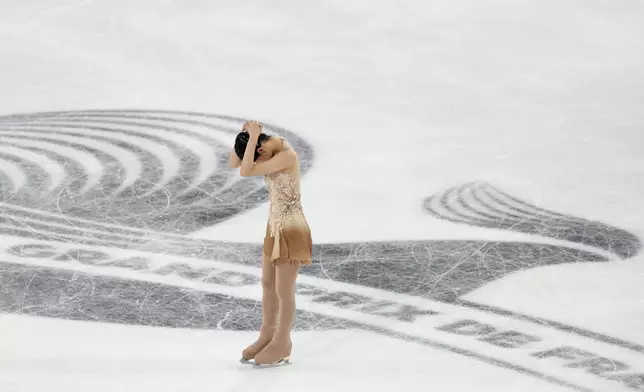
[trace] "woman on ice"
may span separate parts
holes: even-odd
[[[311,232],[302,209],[300,191],[300,166],[297,154],[284,139],[262,133],[263,126],[254,120],[244,124],[243,129],[237,136],[234,147],[229,158],[229,167],[239,169],[241,176],[264,176],[268,188],[270,207],[263,248],[262,267],[262,320],[258,339],[242,351],[242,363],[249,363],[254,359],[255,366],[278,365],[289,363],[292,348],[291,333],[295,317],[295,284],[300,266],[310,264],[312,259],[312,241]]]

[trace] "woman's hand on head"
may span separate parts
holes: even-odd
[[[262,126],[259,122],[253,121],[249,121],[244,124],[243,129],[244,131],[248,132],[251,137],[259,137],[262,131]]]

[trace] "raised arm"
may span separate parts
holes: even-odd
[[[240,168],[240,175],[245,177],[254,176],[261,176],[286,169],[291,167],[295,164],[296,156],[292,150],[286,150],[278,153],[266,161],[256,163],[246,167],[243,162]],[[246,159],[246,154],[244,157],[244,162]]]
[[[259,162],[254,162],[255,148],[258,142],[258,139],[262,129],[258,123],[253,122],[249,122],[244,125],[244,129],[249,133],[249,138],[240,167],[240,175],[245,177],[252,176],[261,176],[286,169],[293,166],[296,161],[296,154],[291,150],[285,150],[276,154],[267,161]]]

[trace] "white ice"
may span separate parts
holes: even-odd
[[[281,126],[303,137],[315,150],[315,163],[302,181],[303,203],[316,243],[473,239],[487,241],[539,241],[534,236],[467,226],[436,219],[422,211],[425,197],[470,181],[486,181],[536,206],[624,229],[644,240],[644,4],[636,1],[474,0],[430,1],[242,1],[4,0],[0,5],[0,115],[43,111],[133,108],[192,111],[252,118]],[[446,391],[562,391],[568,388],[458,354],[357,329],[294,333],[294,365],[259,373],[236,363],[241,349],[255,338],[255,333],[123,326],[0,313],[0,392],[140,391],[354,391],[423,390]],[[606,263],[578,263],[549,266],[511,274],[467,294],[463,299],[569,325],[644,346],[644,255],[629,258]],[[225,222],[190,234],[192,238],[259,244],[265,229],[267,208],[264,204]],[[49,167],[61,182],[67,168],[15,146],[1,145],[0,154],[19,155]],[[579,380],[592,391],[629,391],[625,385]],[[0,165],[14,184],[24,184],[15,164],[2,155]],[[185,147],[205,156],[210,150],[191,141]],[[164,174],[171,175],[176,163],[169,153]],[[135,166],[139,161],[113,146],[115,152]],[[96,146],[101,141],[79,138],[78,142]],[[632,372],[644,373],[644,359]],[[97,170],[95,161],[78,157]],[[149,144],[151,153],[166,155]]]

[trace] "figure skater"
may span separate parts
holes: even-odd
[[[297,154],[285,139],[262,133],[263,127],[257,122],[251,121],[244,124],[243,129],[237,136],[233,150],[230,154],[229,163],[230,168],[239,168],[240,176],[264,176],[269,192],[269,214],[263,246],[262,269],[262,320],[258,339],[242,352],[241,363],[250,363],[254,358],[254,367],[289,364],[292,347],[291,332],[295,317],[295,284],[300,266],[310,264],[312,260],[312,241],[311,232],[303,212],[300,197],[300,167]]]

